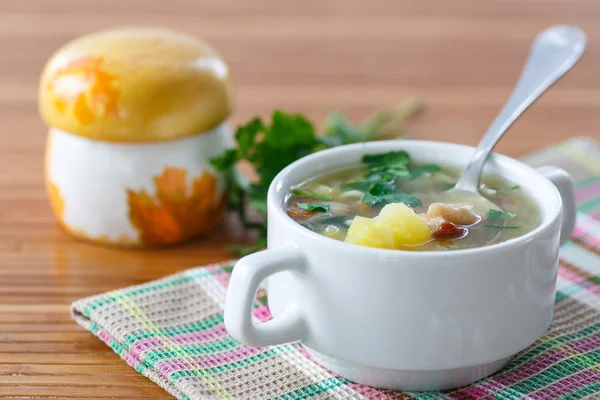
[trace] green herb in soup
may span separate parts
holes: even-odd
[[[432,164],[414,165],[406,151],[396,151],[387,153],[364,155],[361,165],[321,175],[292,189],[286,200],[287,213],[295,220],[306,228],[331,238],[359,245],[389,249],[416,250],[447,250],[480,247],[518,237],[536,228],[540,223],[539,211],[534,203],[522,193],[520,186],[496,177],[484,177],[479,190],[499,208],[490,210],[486,205],[462,202],[454,196],[450,199],[447,193],[455,184],[458,178],[458,171]]]
[[[492,221],[504,218],[512,219],[516,217],[516,214],[515,214],[508,212],[503,212],[499,210],[491,209],[490,209],[487,214],[488,221]]]

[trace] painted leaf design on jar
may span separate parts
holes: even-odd
[[[81,125],[88,125],[94,122],[97,118],[112,114],[118,116],[118,102],[120,94],[115,82],[117,77],[105,70],[105,63],[102,57],[84,57],[71,62],[64,67],[57,70],[48,83],[48,90],[55,95],[54,105],[58,113],[67,113],[71,109],[74,116]]]
[[[52,181],[47,181],[46,186],[47,184],[47,191],[52,209],[59,220],[62,222],[65,207],[64,200],[60,192],[60,190]]]
[[[187,239],[211,229],[220,219],[224,206],[224,196],[217,200],[218,181],[210,172],[204,171],[200,177],[193,180],[191,185],[187,185],[188,175],[185,169],[170,167],[166,167],[159,176],[154,177],[155,194],[151,195],[144,188],[138,192],[131,190],[127,190],[131,224],[138,230],[142,244],[151,246],[156,245],[173,244]]]
[[[116,238],[112,238],[107,235],[92,236],[90,235],[82,229],[76,228],[67,224],[64,217],[65,209],[65,201],[58,186],[50,180],[47,180],[47,190],[51,206],[54,212],[60,226],[69,233],[79,239],[94,243],[98,243],[109,246],[130,247],[135,247],[139,246],[139,242],[137,240],[129,238],[124,234]]]

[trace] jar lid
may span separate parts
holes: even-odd
[[[73,40],[58,50],[49,60],[42,74],[39,91],[39,106],[42,117],[47,124],[76,135],[98,140],[121,142],[149,142],[169,140],[197,134],[210,130],[224,121],[231,113],[233,89],[228,66],[215,50],[199,39],[179,32],[157,28],[124,28],[97,32]]]

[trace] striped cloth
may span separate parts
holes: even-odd
[[[545,336],[519,354],[500,372],[470,386],[449,392],[409,393],[377,390],[347,381],[314,363],[299,344],[291,344],[262,348],[250,348],[241,345],[228,335],[223,324],[223,312],[226,289],[232,266],[228,264],[197,268],[150,283],[114,291],[75,302],[72,307],[74,319],[106,343],[130,365],[179,399],[472,399],[488,398],[507,399],[572,399],[600,397],[600,148],[589,139],[575,139],[526,158],[531,165],[553,164],[570,171],[576,182],[579,210],[578,223],[573,240],[562,247],[558,281],[554,322]],[[271,317],[261,294],[254,304],[254,315],[261,321]]]

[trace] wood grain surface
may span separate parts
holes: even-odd
[[[0,398],[109,399],[170,398],[163,390],[130,368],[106,346],[76,325],[69,317],[69,304],[78,298],[154,279],[191,267],[227,259],[226,244],[248,238],[230,216],[211,236],[168,250],[139,252],[104,249],[76,241],[60,231],[50,211],[43,186],[43,151],[46,129],[37,115],[36,100],[38,74],[49,55],[65,41],[91,30],[122,25],[163,25],[199,35],[217,47],[231,66],[236,82],[238,98],[234,121],[238,123],[256,115],[267,115],[276,107],[304,113],[317,122],[333,109],[344,111],[356,120],[413,94],[427,99],[427,111],[408,128],[410,137],[475,144],[512,90],[535,33],[557,22],[580,25],[589,35],[589,49],[578,66],[531,109],[499,145],[498,151],[517,157],[574,136],[600,136],[600,3],[596,0],[429,0],[315,0],[293,1],[267,0],[177,0],[161,1],[133,0],[0,0]]]

